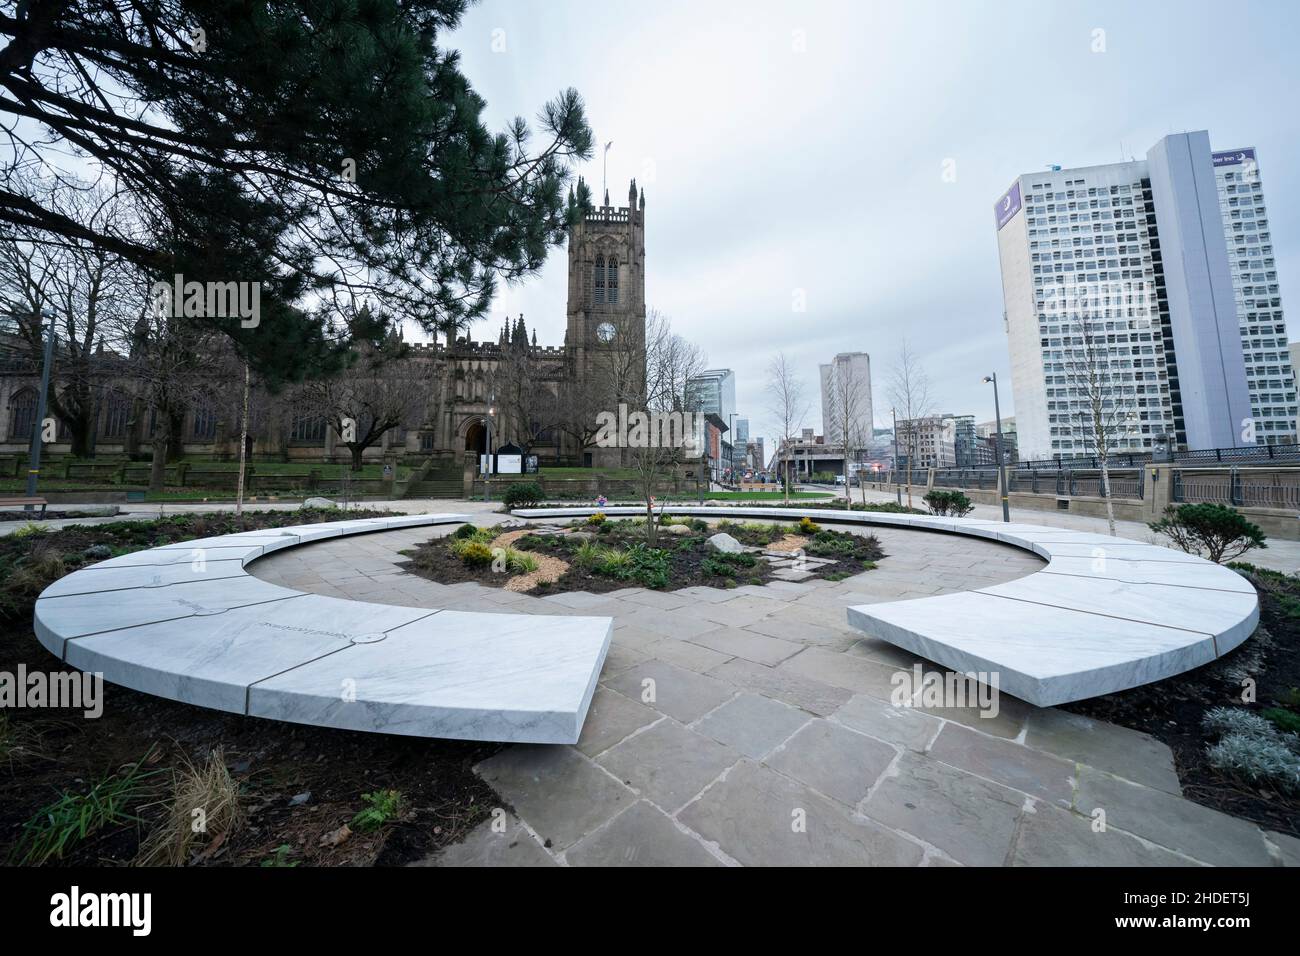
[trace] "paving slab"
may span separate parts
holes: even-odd
[[[691,642],[711,649],[731,657],[737,657],[764,665],[773,666],[801,651],[804,645],[756,633],[749,629],[724,627],[692,638]]]
[[[1148,845],[1134,837],[1113,828],[1100,832],[1095,829],[1090,818],[1044,804],[1037,804],[1031,811],[1025,811],[1009,863],[1016,866],[1131,867],[1177,867],[1194,866],[1194,862],[1158,847]]]
[[[1097,808],[1104,810],[1107,828],[1120,829],[1204,863],[1223,866],[1267,866],[1272,864],[1261,830],[1253,824],[1168,793],[1131,783],[1084,766],[1081,770],[1075,806],[1080,813],[1091,816]]]
[[[577,744],[578,749],[589,756],[595,756],[621,741],[629,735],[655,721],[664,719],[660,713],[605,687],[597,687]]]
[[[752,866],[909,866],[920,864],[924,853],[920,846],[863,817],[853,814],[840,804],[771,769],[745,759],[677,815],[679,820],[741,864]]]
[[[1182,789],[1174,764],[1173,753],[1167,745],[1145,733],[1054,708],[1032,710],[1029,715],[1025,743],[1031,747],[1086,764],[1137,783],[1180,796]]]
[[[450,846],[427,859],[412,865],[448,867],[549,867],[558,865],[511,813],[503,817],[504,830],[493,820],[488,820],[478,826],[461,842]]]
[[[733,655],[721,652],[700,644],[669,638],[665,638],[646,648],[646,652],[654,658],[697,673],[702,673],[731,659]]]
[[[767,765],[852,808],[862,800],[899,753],[893,746],[850,730],[843,726],[819,719],[811,721],[764,760]]]
[[[810,647],[783,662],[775,669],[857,693],[864,693],[886,700],[890,699],[897,684],[898,669],[864,658],[817,647]]]
[[[862,808],[867,816],[908,833],[935,846],[957,861],[967,865],[986,866],[1002,865],[1007,857],[1025,799],[1023,795],[928,758],[908,752],[901,756],[890,774],[879,783]]]
[[[943,724],[941,720],[912,708],[896,706],[867,695],[854,695],[834,712],[833,719],[856,731],[886,742],[918,752],[924,751],[935,738]]]
[[[754,759],[761,759],[811,719],[809,714],[779,701],[746,691],[708,714],[693,726],[697,731],[733,748]]]
[[[515,745],[477,765],[474,770],[554,849],[566,848],[608,820],[635,801],[635,794],[573,748],[535,745]]]
[[[640,702],[683,723],[691,723],[732,697],[735,691],[730,685],[712,676],[701,675],[665,662],[652,659],[633,666],[605,682],[606,686],[635,701]]]
[[[565,853],[566,862],[573,866],[715,867],[723,865],[697,839],[684,832],[664,813],[642,799],[625,810],[603,827],[585,837]]]
[[[695,732],[672,720],[664,720],[626,739],[598,757],[596,761],[616,777],[668,812],[675,812],[739,759],[742,754],[723,744]]]
[[[1012,741],[979,733],[955,723],[946,723],[928,752],[932,758],[1021,792],[1066,808],[1071,807],[1074,791],[1075,764]]]
[[[776,699],[819,716],[827,716],[840,707],[851,695],[850,691],[801,676],[797,674],[739,659],[734,659],[709,671],[710,675],[742,688]]]

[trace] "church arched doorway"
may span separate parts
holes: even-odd
[[[465,451],[476,456],[487,453],[486,440],[486,428],[480,420],[469,423],[465,433]]]

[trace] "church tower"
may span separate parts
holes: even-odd
[[[640,357],[629,363],[637,369],[633,380],[617,386],[631,405],[643,400],[645,374],[644,361],[646,308],[645,297],[644,191],[638,192],[634,179],[630,184],[627,207],[611,207],[606,193],[605,204],[594,209],[571,230],[568,247],[569,279],[565,344],[576,376],[585,381],[616,367],[627,368],[630,355]]]

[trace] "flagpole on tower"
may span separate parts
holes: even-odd
[[[607,159],[609,150],[612,146],[612,140],[605,144],[603,156],[603,167],[602,186],[605,206],[609,206],[609,199],[607,185]]]

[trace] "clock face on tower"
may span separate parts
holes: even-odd
[[[596,331],[597,338],[603,343],[607,343],[612,342],[615,337],[616,331],[614,325],[608,322],[603,322],[597,326]]]

